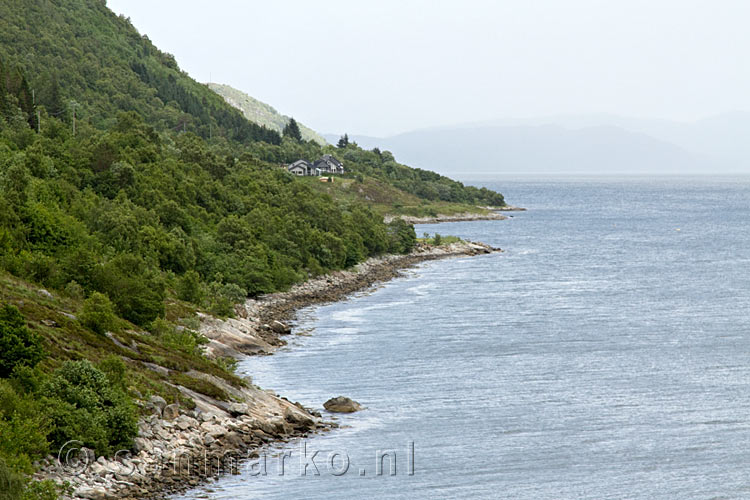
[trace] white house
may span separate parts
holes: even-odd
[[[316,175],[314,166],[305,160],[297,160],[288,166],[287,170],[291,173],[298,176],[303,176]]]
[[[314,167],[318,168],[322,173],[341,174],[345,173],[344,169],[343,164],[334,157],[328,154],[326,154],[314,163]]]
[[[305,160],[298,160],[286,166],[287,171],[298,176],[309,176],[331,174],[345,174],[344,165],[331,155],[325,154],[313,164]]]

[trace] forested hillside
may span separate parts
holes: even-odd
[[[206,341],[194,331],[196,310],[228,317],[246,297],[282,289],[311,276],[346,267],[383,252],[408,252],[415,243],[414,228],[398,220],[386,226],[382,219],[383,200],[371,200],[367,187],[376,184],[425,210],[436,203],[503,205],[502,194],[466,186],[436,174],[399,165],[388,152],[366,151],[351,143],[325,147],[251,123],[212,91],[180,71],[172,57],[159,51],[125,19],[116,16],[99,0],[22,0],[0,3],[0,481],[19,498],[54,498],[50,485],[26,485],[21,475],[33,472],[33,462],[73,438],[102,453],[130,445],[136,430],[133,396],[156,394],[179,401],[175,383],[219,399],[227,396],[211,384],[188,375],[198,370],[243,385],[226,360],[206,360],[199,346]],[[304,179],[296,179],[278,164],[304,158],[313,160],[328,151],[344,161],[354,197],[331,198]],[[147,364],[170,367],[168,377],[143,367]],[[121,346],[137,345],[135,352]]]
[[[215,135],[237,140],[262,140],[273,143],[280,143],[279,133],[247,121],[240,112],[226,105],[221,98],[205,86],[193,80],[180,70],[173,56],[158,50],[146,36],[141,36],[125,18],[114,15],[101,0],[15,0],[0,2],[0,56],[9,68],[22,67],[38,102],[48,114],[70,122],[74,115],[97,128],[110,128],[116,121],[118,111],[135,111],[157,130],[181,130],[193,132],[205,138]]]
[[[245,93],[228,85],[216,83],[208,83],[209,88],[221,96],[230,104],[240,110],[247,119],[257,124],[262,125],[281,133],[290,121],[290,117],[283,115],[270,105],[260,101]],[[299,123],[302,140],[313,140],[322,145],[326,145],[326,140],[319,134],[305,125]]]

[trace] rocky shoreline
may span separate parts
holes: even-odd
[[[119,452],[112,458],[96,457],[92,450],[82,449],[74,442],[55,457],[50,456],[40,464],[36,479],[51,479],[61,485],[67,484],[68,491],[62,499],[157,499],[192,488],[222,474],[237,473],[241,464],[258,457],[265,447],[337,427],[335,423],[323,419],[320,413],[248,383],[246,387],[236,388],[217,377],[195,372],[191,376],[207,379],[230,395],[233,402],[220,401],[177,385],[177,389],[197,403],[194,409],[182,408],[157,396],[138,403],[148,416],[141,418],[133,452]],[[270,354],[286,343],[282,337],[292,331],[288,325],[299,309],[315,304],[335,301],[400,275],[402,270],[424,261],[450,257],[486,254],[500,250],[484,244],[464,241],[438,247],[421,245],[408,255],[389,255],[369,259],[350,270],[336,272],[296,285],[290,291],[272,294],[247,302],[237,309],[237,317],[225,320],[203,315],[201,331],[209,340],[205,353],[210,357],[233,357],[238,359],[255,354]]]
[[[420,217],[401,215],[396,216],[388,215],[384,217],[385,222],[388,223],[395,219],[399,218],[410,224],[425,224],[449,222],[500,220],[506,220],[508,216],[498,213],[504,209],[492,208],[490,213],[479,213],[468,212],[450,215],[440,214],[433,216]]]
[[[223,320],[207,317],[203,318],[201,331],[210,341],[207,347],[208,355],[240,358],[244,355],[270,354],[287,342],[282,338],[291,332],[288,322],[294,319],[296,311],[311,305],[338,301],[358,291],[364,290],[379,282],[387,281],[400,275],[403,270],[423,261],[459,256],[472,256],[501,251],[483,243],[461,241],[442,246],[418,245],[414,251],[405,255],[389,255],[371,258],[349,270],[337,271],[296,285],[289,291],[276,293],[249,300],[241,307],[237,307],[237,318]]]

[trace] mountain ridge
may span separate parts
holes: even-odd
[[[350,135],[351,139],[366,148],[377,147],[388,149],[405,161],[416,166],[435,169],[444,174],[491,173],[675,174],[722,173],[732,174],[750,171],[750,143],[744,139],[750,132],[750,113],[739,111],[719,114],[688,123],[659,119],[645,119],[601,113],[582,115],[560,115],[540,118],[508,119],[425,128],[384,137]],[[326,133],[326,137],[330,142],[338,136]]]
[[[289,122],[291,117],[284,115],[277,111],[274,107],[255,98],[244,92],[229,85],[211,82],[207,84],[210,89],[220,95],[228,103],[242,112],[247,119],[259,125],[261,125],[280,133]],[[321,145],[326,145],[327,141],[324,137],[312,129],[304,125],[298,121],[299,126],[304,140],[313,140]]]

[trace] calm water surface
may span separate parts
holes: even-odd
[[[531,210],[506,221],[453,223],[419,226],[416,231],[457,235],[503,247],[503,254],[425,263],[374,291],[343,302],[304,310],[289,346],[273,356],[249,359],[240,366],[259,385],[318,409],[331,396],[345,394],[365,404],[366,411],[339,417],[342,429],[307,440],[308,455],[318,450],[315,460],[320,476],[300,475],[298,443],[289,443],[286,473],[280,478],[275,458],[268,458],[268,476],[235,475],[189,493],[185,499],[326,498],[701,499],[750,498],[750,179],[528,179],[482,182]],[[342,477],[332,475],[326,460],[332,449],[349,454],[350,467]],[[376,451],[394,449],[397,472],[376,476]],[[414,442],[415,475],[408,475],[409,443]]]

